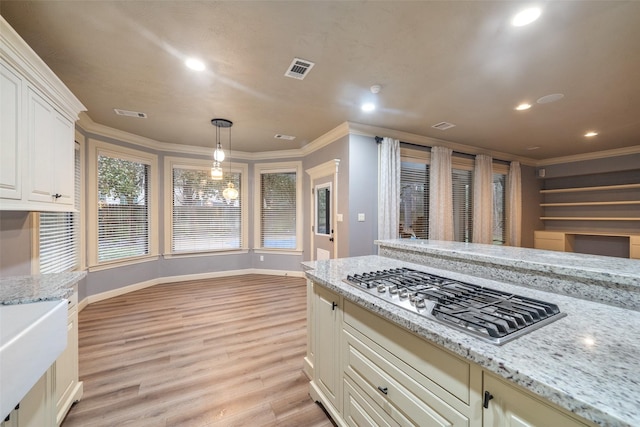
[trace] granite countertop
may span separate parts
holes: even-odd
[[[472,280],[480,285],[556,303],[567,316],[501,346],[494,345],[403,309],[341,281],[349,274],[403,266],[460,280],[470,280],[468,275],[379,256],[366,256],[305,263],[307,277],[426,339],[442,346],[485,369],[517,384],[575,414],[601,425],[621,427],[640,426],[640,382],[636,380],[640,367],[640,312],[539,290],[476,277]],[[461,250],[457,245],[451,245],[452,250]],[[498,256],[495,251],[491,256]]]
[[[462,256],[471,261],[488,262],[510,268],[528,268],[543,272],[580,277],[591,281],[595,280],[640,288],[640,260],[623,258],[543,250],[508,246],[416,239],[396,239],[390,240],[375,241],[377,245],[399,249],[410,250],[424,253],[453,254],[457,257]]]
[[[80,280],[86,276],[85,270],[80,272],[54,273],[50,274],[0,277],[0,304],[7,305],[28,303],[62,299],[68,298],[73,292],[73,286]]]

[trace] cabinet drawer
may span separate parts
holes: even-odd
[[[395,427],[401,425],[396,422],[377,405],[364,397],[363,394],[349,378],[345,377],[344,382],[344,400],[343,404],[344,412],[344,420],[349,426],[360,427],[366,426],[377,427]]]
[[[565,233],[563,232],[549,231],[535,231],[534,234],[534,238],[537,239],[559,240],[563,241],[565,237]]]
[[[443,394],[450,394],[468,406],[470,401],[471,368],[469,363],[455,355],[437,347],[380,317],[350,302],[345,300],[344,305],[344,322],[370,339],[402,362],[396,364],[420,384],[433,389],[434,385],[441,388],[442,397],[446,398]]]
[[[364,393],[371,402],[381,408],[395,421],[404,426],[416,425],[443,426],[469,426],[469,420],[433,392],[434,388],[439,389],[438,385],[432,384],[427,387],[420,383],[412,376],[406,373],[393,363],[380,355],[380,349],[372,349],[345,329],[344,334],[344,353],[345,373]]]
[[[536,237],[534,241],[534,248],[537,249],[548,250],[561,251],[565,251],[565,244],[564,240],[546,239],[538,238]]]
[[[69,303],[68,304],[68,309],[70,312],[74,310],[76,308],[78,301],[78,294],[79,293],[75,292],[68,298]]]
[[[630,236],[630,258],[633,259],[640,259],[640,236]]]

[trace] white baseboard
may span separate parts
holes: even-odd
[[[235,270],[184,275],[176,276],[167,276],[133,284],[116,289],[89,296],[83,299],[79,304],[79,312],[89,304],[118,296],[159,284],[197,280],[225,277],[250,274],[260,274],[304,278],[304,272],[300,271],[273,270],[267,269],[258,269],[253,268],[249,269]]]

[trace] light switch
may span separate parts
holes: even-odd
[[[363,213],[359,213],[358,216],[358,221],[360,222],[364,222],[365,220],[365,214]]]
[[[336,221],[338,222],[342,222],[343,220],[343,214],[338,213],[337,215],[336,213]]]

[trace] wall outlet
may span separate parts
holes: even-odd
[[[260,261],[263,262],[264,260],[264,256],[262,255],[260,255]]]
[[[338,213],[337,215],[336,213],[336,221],[338,222],[342,222],[343,220],[343,214]]]
[[[365,220],[365,214],[363,213],[358,213],[358,221],[360,222],[364,222]]]

